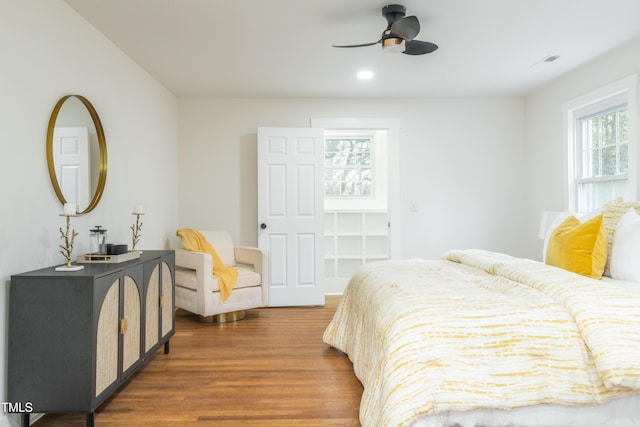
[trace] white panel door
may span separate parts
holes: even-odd
[[[259,127],[258,132],[258,243],[260,248],[267,251],[269,262],[269,281],[270,285],[269,306],[291,306],[324,305],[324,278],[323,221],[324,205],[323,174],[324,146],[322,129],[298,128],[271,128]]]
[[[71,203],[75,203],[80,211],[84,210],[89,204],[90,200],[89,161],[89,139],[87,127],[55,127],[53,135],[53,153],[55,170],[60,188],[67,202]]]

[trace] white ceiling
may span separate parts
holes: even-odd
[[[380,11],[388,1],[375,0],[64,0],[76,11],[177,96],[382,98],[522,95],[623,43],[640,35],[640,0],[403,0],[408,15],[417,15],[423,28],[416,39],[436,43],[440,47],[434,53],[418,56],[382,52],[379,45],[354,49],[336,49],[332,44],[353,44],[377,41],[387,24]],[[354,74],[364,68],[370,69],[376,74],[370,81],[358,81]],[[548,55],[561,55],[554,63],[540,63]]]

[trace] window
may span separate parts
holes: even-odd
[[[330,197],[374,197],[373,162],[374,149],[373,136],[360,136],[330,136],[325,138],[325,176],[324,180],[325,196]]]
[[[608,201],[617,197],[627,198],[628,178],[628,111],[626,102],[594,114],[576,118],[576,154],[578,155],[576,184],[577,188],[577,210],[581,212],[590,211]]]
[[[635,101],[636,95],[635,83],[637,79],[635,75],[565,105],[565,117],[569,139],[569,208],[577,212],[590,212],[608,201],[618,197],[628,200],[636,198],[636,125]]]

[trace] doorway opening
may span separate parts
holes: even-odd
[[[388,180],[388,147],[386,130],[324,130],[324,262],[326,293],[333,294],[342,293],[350,277],[362,264],[389,259]]]
[[[382,225],[386,226],[387,238],[387,252],[389,260],[403,257],[400,241],[401,231],[400,214],[400,118],[379,118],[311,118],[311,127],[334,131],[340,131],[367,130],[376,132],[381,131],[386,133],[386,158],[387,170],[386,188],[387,202],[387,223]],[[341,280],[326,279],[325,272],[326,294],[342,294],[347,281]],[[343,263],[344,269],[340,274],[345,274],[349,271],[355,271],[353,264]],[[380,222],[376,223],[373,215],[368,226],[379,230],[381,226]],[[325,255],[327,243],[325,241]],[[354,220],[355,216],[348,219]],[[335,227],[338,224],[334,222]]]

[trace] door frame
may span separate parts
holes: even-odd
[[[366,129],[378,129],[387,131],[388,144],[388,214],[390,226],[389,229],[389,259],[398,259],[403,257],[400,241],[401,232],[400,209],[401,193],[399,173],[399,137],[401,122],[400,118],[311,118],[311,127],[333,130]]]

